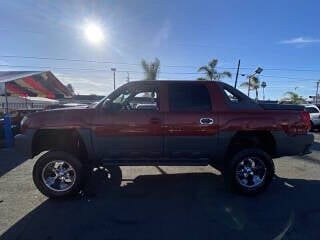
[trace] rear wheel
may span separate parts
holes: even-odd
[[[77,194],[79,192],[82,185],[83,177],[83,170],[81,162],[73,156],[65,152],[57,151],[49,151],[41,156],[37,161],[33,169],[33,179],[35,184],[39,191],[45,195],[50,198],[58,198],[65,197]]]
[[[259,193],[266,189],[266,188],[270,183],[274,175],[274,165],[272,160],[270,156],[265,152],[259,149],[255,148],[248,148],[236,153],[229,163],[226,169],[225,174],[226,183],[234,190],[243,194],[251,195]]]

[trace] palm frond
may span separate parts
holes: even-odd
[[[144,71],[145,79],[146,80],[155,80],[157,79],[160,68],[160,61],[157,57],[155,60],[155,61],[149,63],[149,64],[143,59],[142,58],[141,64]]]
[[[198,73],[199,72],[209,73],[211,70],[211,68],[210,70],[208,66],[202,66],[198,69]]]
[[[221,74],[222,77],[226,77],[231,78],[232,76],[231,72],[227,71],[225,71],[221,73]]]
[[[245,87],[247,88],[249,85],[249,83],[248,82],[244,82],[240,84],[240,87],[246,88]]]
[[[149,70],[149,65],[147,63],[143,58],[141,61],[141,63],[142,67],[145,72],[148,72]]]
[[[215,69],[218,63],[218,60],[216,59],[212,59],[208,64],[208,65],[211,69]]]

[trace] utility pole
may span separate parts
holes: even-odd
[[[239,58],[238,62],[236,76],[235,81],[234,88],[237,88],[237,84],[239,72],[240,64],[240,60]]]
[[[130,82],[130,75],[128,71],[127,74],[127,83]]]
[[[116,68],[111,68],[111,71],[113,71],[113,80],[114,84],[112,85],[114,85],[113,89],[115,90],[116,86],[115,80],[115,76]]]
[[[318,80],[317,83],[316,91],[315,100],[315,104],[318,104],[318,98],[319,88],[320,80]]]

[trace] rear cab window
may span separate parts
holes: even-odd
[[[209,112],[212,110],[211,101],[210,95],[208,89],[205,85],[201,84],[190,84],[174,83],[168,85],[169,105],[169,111],[172,112]]]

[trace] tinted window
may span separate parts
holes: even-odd
[[[180,84],[169,84],[169,103],[170,111],[184,111],[193,112],[191,111],[200,112],[207,112],[211,110],[211,102],[208,90],[204,85],[200,85],[196,84],[192,85],[186,84],[188,85]]]
[[[316,108],[312,107],[307,107],[306,110],[307,112],[312,113],[319,113],[319,112]]]

